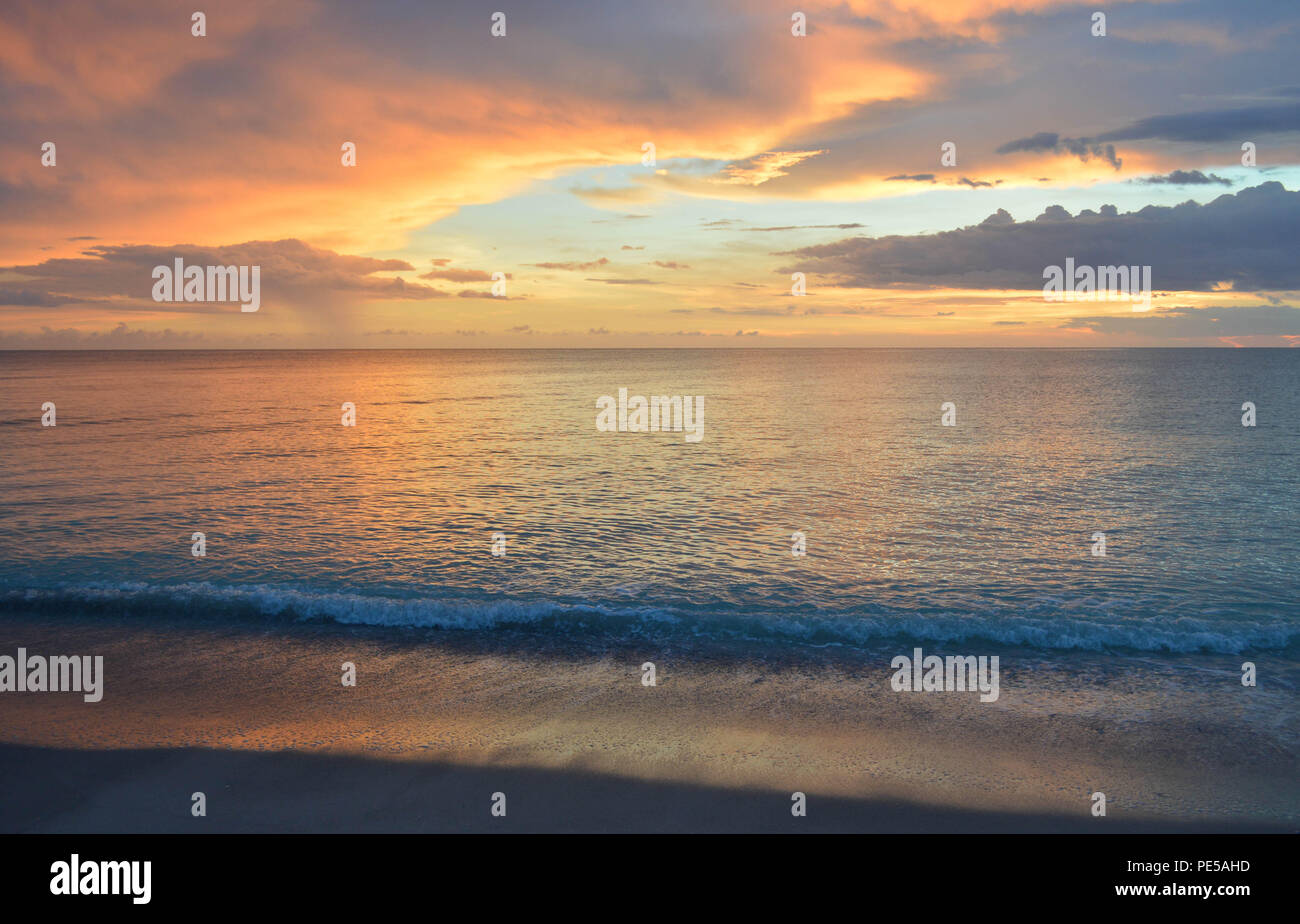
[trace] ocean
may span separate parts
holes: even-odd
[[[767,350],[18,352],[1,353],[0,602],[85,615],[106,611],[487,631],[505,628],[581,640],[652,638],[719,640],[764,647],[1003,643],[1043,650],[1296,655],[1300,636],[1300,455],[1300,351],[1282,350]],[[596,400],[619,392],[704,397],[701,441],[676,433],[598,432]],[[56,427],[42,427],[43,403],[56,404]],[[1256,426],[1242,426],[1243,402],[1256,405]],[[345,401],[355,405],[355,427],[341,425]],[[204,534],[204,556],[192,555],[194,533]],[[953,403],[954,426],[942,425],[944,403]]]

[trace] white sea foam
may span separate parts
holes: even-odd
[[[1300,625],[1205,616],[1118,613],[1112,602],[1048,600],[1019,610],[999,606],[986,612],[908,612],[864,605],[843,610],[796,614],[769,609],[687,610],[613,603],[587,603],[532,599],[368,595],[262,584],[227,586],[199,583],[163,585],[125,582],[114,584],[84,584],[0,591],[0,602],[8,606],[37,605],[84,610],[108,609],[141,614],[260,616],[355,625],[461,630],[527,627],[539,631],[609,637],[667,635],[721,640],[790,641],[823,645],[857,645],[891,637],[949,643],[983,639],[1007,645],[1053,650],[1126,648],[1141,651],[1237,653],[1281,649],[1300,643]]]

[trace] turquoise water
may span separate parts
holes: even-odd
[[[1300,350],[1092,350],[401,351],[0,353],[0,605],[85,614],[110,611],[488,630],[507,628],[591,638],[649,636],[786,646],[984,640],[1063,653],[1070,650],[1295,654],[1300,642],[1300,459]],[[596,400],[623,387],[632,393],[704,396],[703,440],[689,443],[681,433],[599,433]],[[1258,426],[1242,427],[1242,402],[1257,405]],[[57,427],[40,426],[45,401],[57,405]],[[356,404],[356,427],[340,426],[342,403]],[[791,555],[793,531],[806,534],[807,556]],[[956,427],[941,426],[941,404],[956,405]],[[191,555],[193,532],[206,534],[206,557]],[[1095,532],[1106,533],[1106,557],[1091,555]],[[493,533],[506,535],[504,556],[491,555]]]

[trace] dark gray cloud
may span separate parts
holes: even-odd
[[[210,345],[203,333],[179,332],[171,329],[157,330],[131,329],[122,321],[112,328],[102,331],[85,331],[69,328],[55,329],[43,325],[38,332],[16,332],[0,331],[0,348],[11,349],[121,349],[183,347],[201,348]]]
[[[263,305],[280,300],[307,305],[342,296],[382,299],[419,300],[449,297],[447,292],[399,278],[375,278],[376,273],[414,269],[407,261],[353,256],[311,246],[295,239],[255,241],[212,247],[181,244],[170,246],[142,245],[106,245],[87,248],[81,257],[49,259],[40,263],[0,267],[0,271],[28,278],[0,285],[0,305],[22,307],[98,303],[113,308],[129,307],[201,313],[230,310],[228,305],[196,303],[157,303],[152,300],[153,268],[161,264],[170,267],[178,256],[187,265],[259,265]]]
[[[1091,316],[1071,318],[1061,323],[1062,328],[1086,328],[1105,334],[1138,334],[1169,338],[1237,337],[1258,336],[1300,336],[1300,308],[1288,305],[1265,304],[1256,306],[1182,307],[1161,311],[1127,313],[1111,316]]]
[[[895,181],[926,183],[933,184],[937,183],[936,175],[931,173],[923,173],[919,174],[902,174],[886,177],[885,182]],[[972,188],[992,187],[1003,182],[999,180],[993,182],[973,179],[963,176],[956,181],[957,185],[962,185]]]
[[[83,298],[53,292],[8,285],[0,285],[0,305],[20,307],[53,307],[83,301]]]
[[[426,273],[420,274],[419,278],[424,279],[458,282],[491,281],[491,272],[486,270],[454,268],[447,265],[450,261],[443,259],[433,259],[434,269]],[[505,277],[513,280],[512,274],[506,272]]]
[[[1287,191],[1279,182],[1269,182],[1231,194],[1225,194],[1204,205],[1189,201],[1173,207],[1151,206],[1121,215],[1112,205],[1071,215],[1059,206],[1051,206],[1033,221],[1017,222],[1002,209],[978,225],[934,234],[858,237],[784,252],[793,259],[778,270],[783,274],[802,271],[830,286],[927,288],[931,287],[1041,289],[1043,269],[1072,257],[1078,265],[1151,265],[1155,290],[1207,291],[1227,284],[1239,291],[1300,289],[1300,262],[1296,258],[1296,242],[1300,240],[1300,192]]]
[[[1180,142],[1243,142],[1261,136],[1300,131],[1300,103],[1283,103],[1155,116],[1137,120],[1122,128],[1086,137],[1066,137],[1054,132],[1041,132],[1005,143],[996,149],[999,154],[1023,152],[1067,152],[1085,161],[1095,158],[1105,159],[1117,169],[1123,164],[1114,147],[1115,142],[1158,140]]]
[[[740,230],[755,232],[780,232],[798,230],[825,229],[838,230],[849,230],[867,227],[860,223],[841,223],[839,224],[805,225],[789,226],[780,226],[745,228]]]
[[[494,295],[491,291],[483,290],[474,290],[466,289],[456,293],[458,298],[482,298],[493,299],[501,301],[516,300],[521,300],[523,297],[515,296],[510,297]]]
[[[1255,136],[1300,131],[1300,104],[1286,103],[1229,109],[1211,110],[1151,117],[1139,120],[1123,128],[1098,135],[1092,140],[1096,142],[1109,142],[1158,139],[1172,141],[1213,142],[1219,141],[1238,142],[1250,140]]]
[[[1149,185],[1216,185],[1232,186],[1232,180],[1212,174],[1206,174],[1198,170],[1173,170],[1169,174],[1148,176],[1136,179],[1132,182]]]
[[[1038,153],[1068,153],[1084,161],[1096,158],[1105,160],[1118,170],[1122,165],[1122,159],[1117,156],[1114,146],[1085,138],[1075,138],[1065,137],[1053,132],[1040,132],[1035,135],[1005,143],[995,150],[1000,154],[1005,154],[1025,152]]]

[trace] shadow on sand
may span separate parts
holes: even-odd
[[[94,751],[1,745],[0,753],[0,833],[467,832],[757,832],[770,833],[859,832],[901,833],[988,832],[1106,833],[1275,832],[1296,830],[1283,824],[1202,821],[1174,822],[1124,819],[1122,806],[1112,805],[1108,818],[1091,818],[1085,806],[1078,817],[1031,813],[987,812],[889,800],[824,796],[809,791],[807,817],[792,817],[790,794],[621,777],[580,770],[474,767],[435,761],[396,760],[316,753],[173,749]],[[488,810],[495,792],[506,793],[508,815],[494,819]],[[206,793],[207,817],[191,816],[191,795]]]

